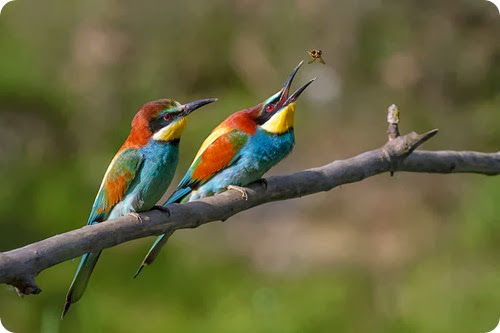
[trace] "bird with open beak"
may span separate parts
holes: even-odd
[[[231,115],[215,128],[202,144],[190,167],[172,195],[165,204],[187,202],[219,193],[231,188],[239,190],[246,197],[246,193],[241,187],[259,180],[272,167],[282,160],[292,151],[294,144],[294,114],[297,100],[300,95],[315,79],[310,80],[289,96],[289,92],[292,81],[303,62],[300,62],[290,75],[280,91],[253,107],[236,112]],[[164,234],[159,236],[145,257],[135,276],[139,274],[143,267],[152,263],[170,235]]]

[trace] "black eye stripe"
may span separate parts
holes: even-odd
[[[169,112],[164,114],[164,117],[168,115],[170,115],[170,119],[172,119],[177,117],[182,113],[178,111],[179,112]]]
[[[156,133],[158,131],[171,123],[178,117],[181,115],[182,111],[177,111],[179,112],[170,112],[159,115],[154,119],[149,122],[149,127],[152,133]]]

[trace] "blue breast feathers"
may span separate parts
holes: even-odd
[[[237,157],[230,166],[216,174],[207,182],[185,199],[185,201],[190,201],[224,191],[230,185],[245,186],[260,179],[268,170],[279,162],[292,151],[294,144],[294,133],[292,129],[282,134],[272,134],[258,128],[256,133],[250,136],[247,142],[241,149]]]
[[[150,210],[161,198],[166,191],[172,180],[177,166],[179,149],[178,142],[163,142],[150,140],[147,145],[141,148],[138,152],[144,156],[144,162],[122,201],[115,206],[110,214],[110,218],[112,218],[128,214],[131,212],[138,212]]]

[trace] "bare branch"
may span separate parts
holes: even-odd
[[[47,268],[88,252],[93,252],[139,238],[166,233],[177,229],[194,228],[206,223],[226,220],[237,213],[268,202],[295,198],[323,191],[328,191],[340,185],[356,182],[381,173],[399,171],[437,173],[475,173],[487,175],[500,175],[500,152],[494,153],[443,151],[413,151],[436,134],[438,130],[433,130],[421,135],[413,133],[403,136],[396,135],[382,147],[345,160],[338,160],[323,166],[286,175],[267,178],[267,186],[257,183],[250,185],[247,190],[248,196],[246,201],[236,190],[229,190],[221,194],[185,204],[173,204],[169,206],[170,215],[156,210],[140,214],[142,218],[141,224],[136,217],[128,216],[122,217],[92,226],[86,226],[11,251],[0,253],[0,283],[6,283],[15,286],[20,294],[36,294],[41,291],[34,281],[37,274]]]
[[[500,152],[494,153],[485,153],[469,151],[415,151],[402,162],[398,170],[403,171],[425,173],[472,173],[488,175],[498,175],[500,164]]]

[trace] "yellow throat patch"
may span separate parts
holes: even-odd
[[[180,138],[187,124],[187,116],[174,122],[163,128],[157,132],[153,135],[153,139],[157,141],[172,141],[176,140]]]
[[[282,110],[273,115],[268,121],[261,126],[261,128],[270,133],[277,134],[281,134],[287,131],[294,126],[294,119],[295,103],[291,103]]]

